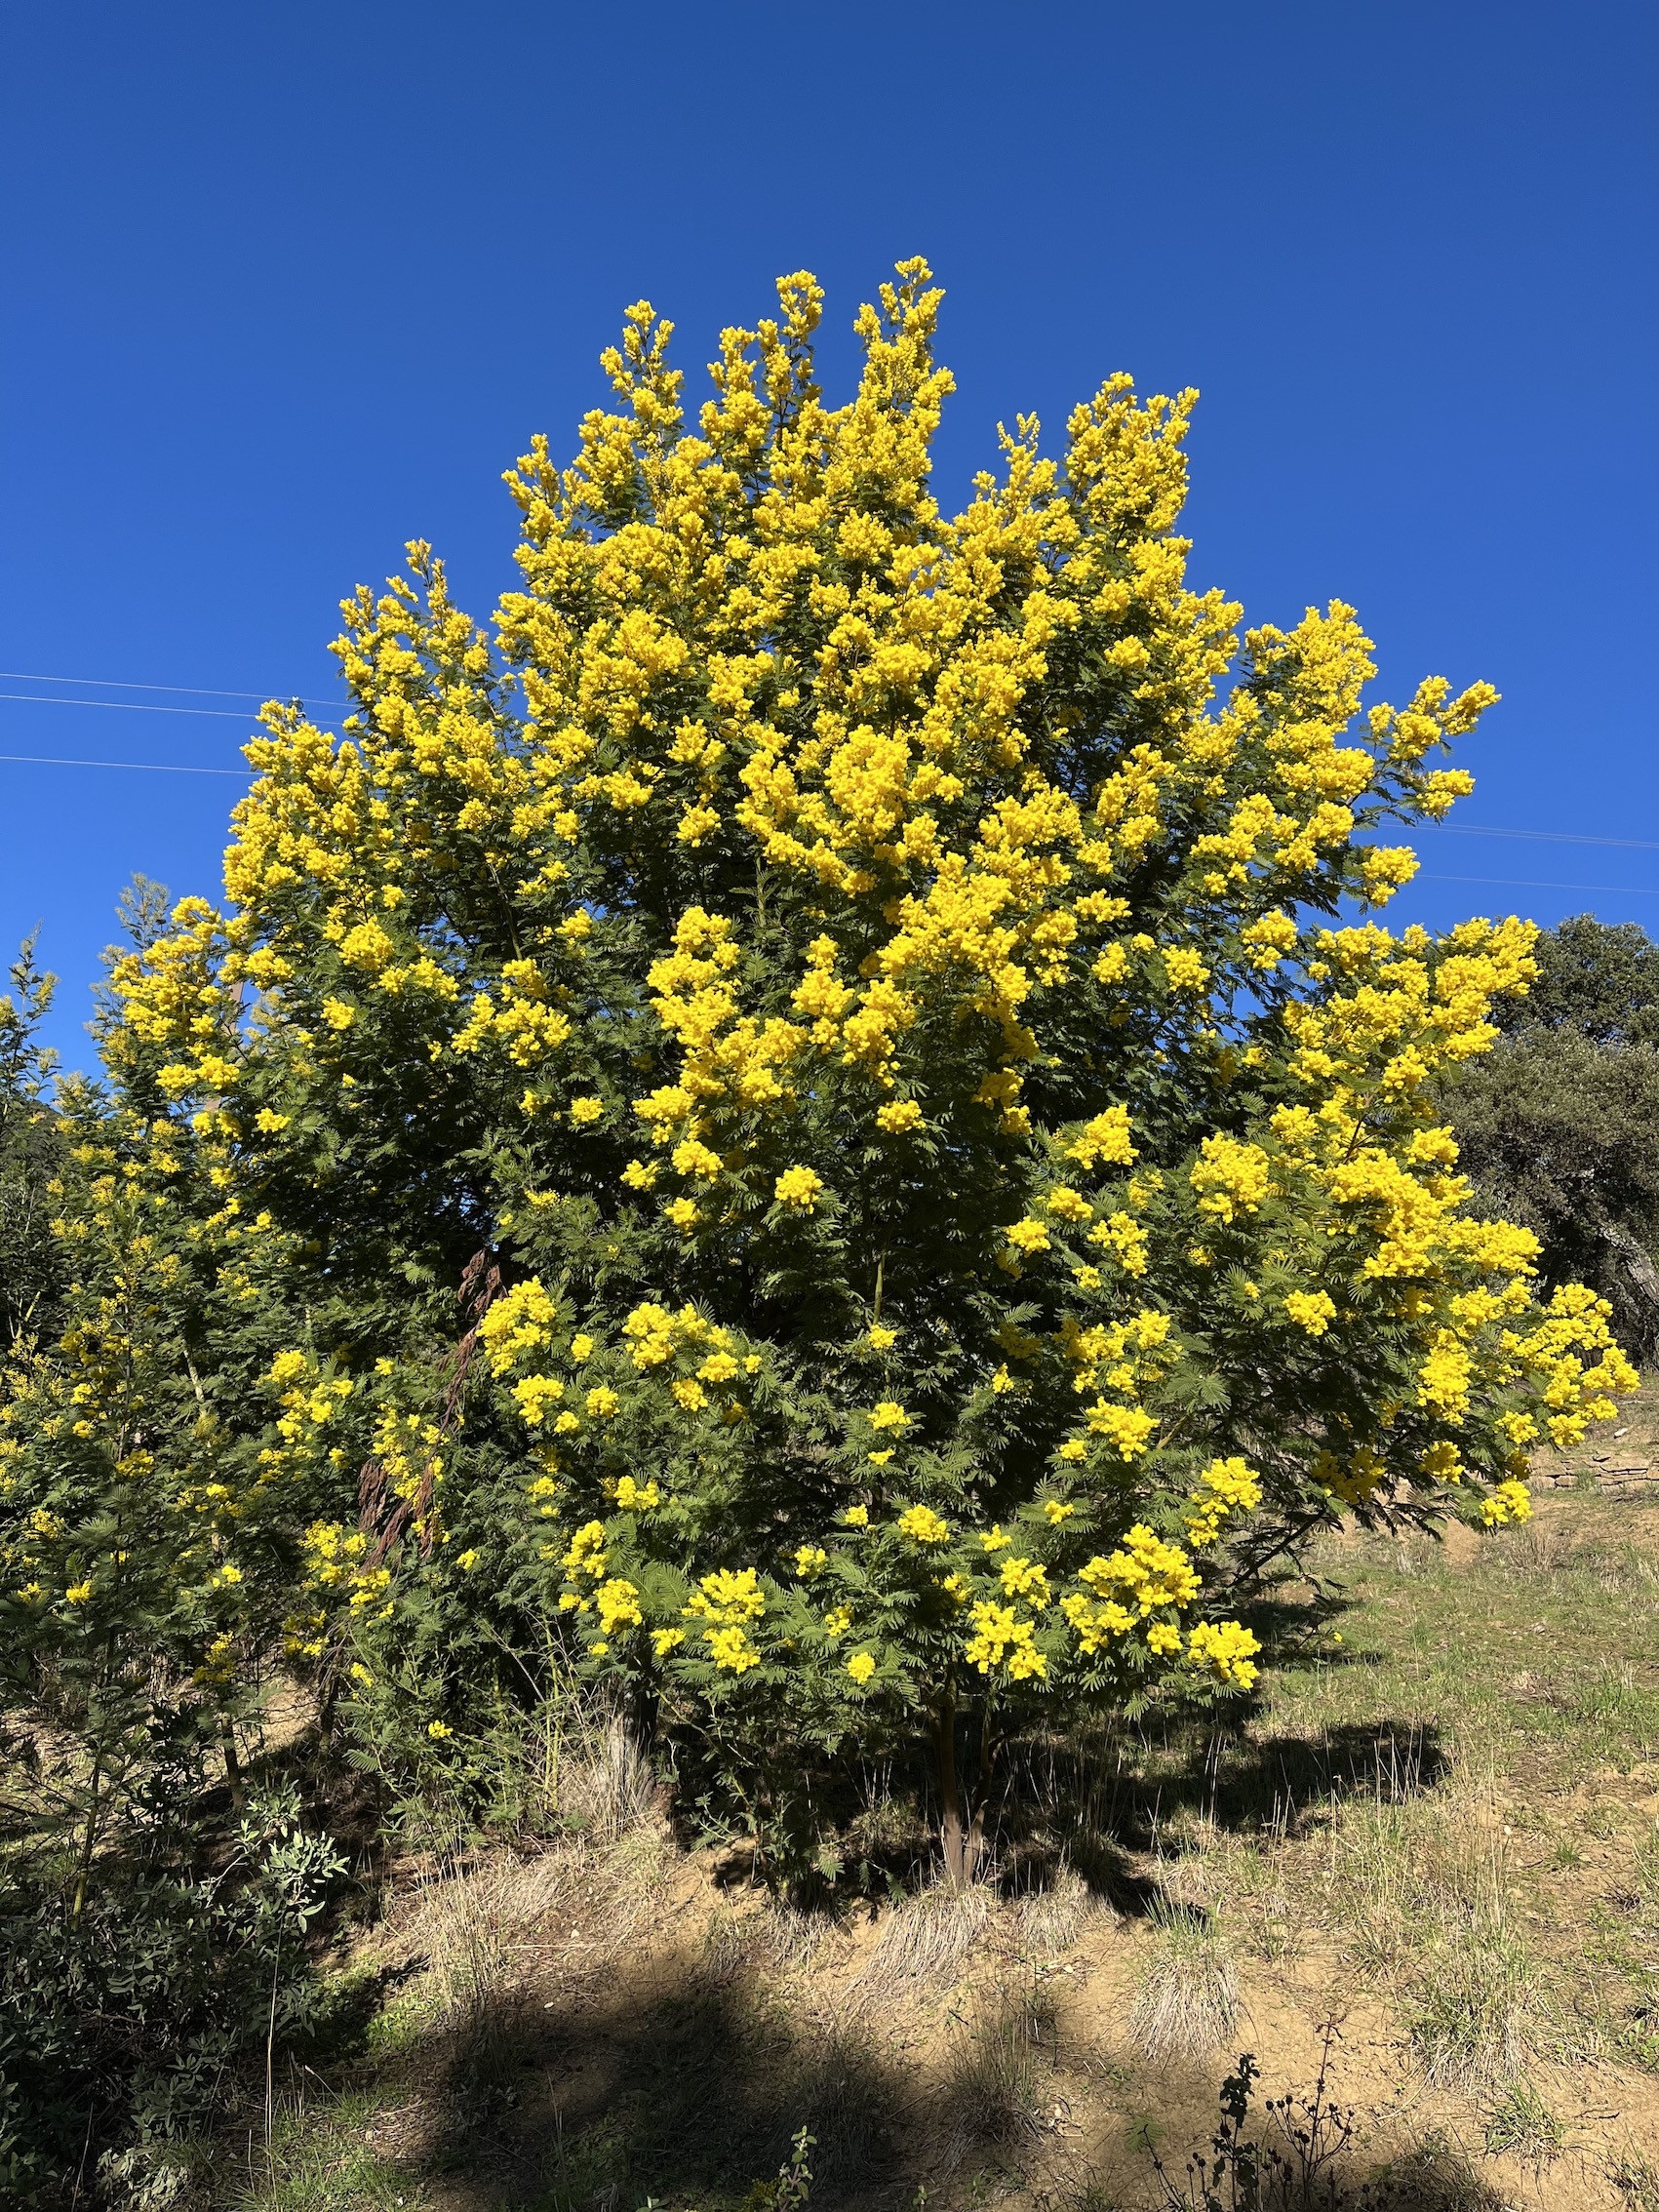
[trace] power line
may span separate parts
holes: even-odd
[[[0,765],[38,765],[253,778],[254,770],[208,768],[181,765],[105,761],[62,757],[0,755]],[[1472,884],[1495,888],[1548,889],[1611,896],[1634,895],[1659,895],[1659,889],[1642,887],[1593,886],[1525,879],[1504,879],[1423,872],[1415,881]],[[1472,825],[1433,825],[1437,828],[1454,828],[1462,833],[1586,844],[1639,849],[1659,849],[1659,841],[1605,839],[1581,834],[1508,830]],[[226,719],[245,719],[225,710],[175,709],[130,704],[130,711],[171,712],[220,716]],[[121,705],[129,702],[60,700],[37,702],[92,705]],[[257,696],[253,694],[219,692],[205,695]],[[14,699],[20,695],[0,693],[0,699]]]
[[[274,694],[200,687],[161,685],[121,680],[105,680],[13,671],[0,671],[0,681],[20,681],[81,684],[92,689],[138,689],[151,691],[233,697],[262,701]]]
[[[53,703],[127,711],[136,711],[237,720],[245,723],[251,718],[233,710],[211,710],[156,705],[140,702],[105,701],[49,695],[0,693],[0,700],[23,703]]]
[[[1518,879],[1502,879],[1423,873],[1415,881],[1485,885],[1500,888],[1524,888],[1593,893],[1616,897],[1631,895],[1659,895],[1659,889],[1647,887],[1622,887],[1595,886]]]
[[[1583,833],[1567,833],[1514,829],[1469,824],[1436,823],[1419,825],[1424,834],[1443,833],[1548,842],[1563,842],[1603,847],[1651,850],[1659,850],[1659,842],[1604,837]]]
[[[252,779],[254,770],[182,766],[178,764],[152,764],[29,756],[0,756],[0,763],[22,765],[43,765],[84,768],[130,770],[157,772],[191,773],[203,775],[235,776],[247,780]]]
[[[253,718],[234,710],[194,708],[123,701],[96,700],[48,694],[18,694],[0,693],[0,700],[20,703],[48,703],[121,711],[139,711],[152,713],[237,720],[245,725]],[[334,721],[334,716],[318,716],[320,722]]]

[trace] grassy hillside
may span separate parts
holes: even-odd
[[[1586,1485],[1547,1492],[1528,1526],[1442,1544],[1349,1537],[1321,1558],[1324,1619],[1240,1729],[1171,1722],[1026,1753],[1037,1817],[1000,1837],[998,1879],[959,1897],[917,1885],[926,1851],[905,1776],[872,1770],[843,1851],[858,1855],[869,1896],[836,1917],[805,1916],[769,1901],[744,1839],[681,1834],[621,1733],[573,1733],[545,1747],[560,1816],[511,1846],[415,1849],[365,1874],[357,1925],[340,1933],[331,2014],[307,2057],[276,2054],[232,2144],[189,2178],[195,2202],[268,2212],[404,2206],[415,2212],[631,2212],[648,2201],[711,2211],[791,2201],[791,2142],[806,2127],[813,2204],[967,2206],[1002,2202],[1071,2212],[1161,2204],[1155,2150],[1183,2189],[1189,2151],[1209,2149],[1220,2080],[1242,2049],[1259,2056],[1262,2097],[1311,2091],[1325,2051],[1330,2098],[1351,2116],[1319,2122],[1316,2144],[1341,2153],[1305,2203],[1359,2203],[1363,2183],[1402,2206],[1659,2206],[1659,1500],[1601,1496]],[[1615,1454],[1622,1466],[1644,1458],[1652,1406],[1639,1405]],[[1275,2139],[1257,2103],[1250,2131]]]

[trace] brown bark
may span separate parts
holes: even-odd
[[[1595,1225],[1598,1233],[1620,1255],[1625,1271],[1639,1297],[1652,1309],[1659,1310],[1659,1275],[1649,1254],[1630,1232],[1598,1207],[1596,1211]]]
[[[956,1758],[954,1699],[947,1693],[942,1700],[934,1721],[940,1801],[940,1837],[945,1879],[952,1889],[962,1889],[969,1877],[968,1837],[964,1818]]]
[[[373,1458],[365,1463],[359,1475],[359,1526],[371,1543],[362,1564],[372,1572],[399,1548],[412,1524],[418,1534],[422,1559],[430,1556],[435,1472],[430,1457],[422,1471],[415,1496],[408,1500],[390,1498],[384,1469]],[[487,1247],[474,1255],[463,1270],[456,1299],[468,1326],[450,1356],[445,1401],[438,1424],[440,1435],[447,1438],[455,1424],[464,1384],[478,1344],[479,1325],[503,1287],[499,1267]]]
[[[953,1692],[947,1690],[932,1720],[940,1796],[940,1838],[944,1876],[951,1889],[963,1889],[974,1877],[983,1849],[983,1827],[995,1754],[989,1699],[982,1718],[977,1788],[965,1793],[957,1758],[955,1732],[957,1711]]]
[[[231,1794],[234,1808],[239,1815],[245,1808],[246,1797],[245,1777],[235,1743],[234,1721],[229,1715],[224,1715],[221,1721],[221,1738],[227,1784]]]
[[[76,1880],[70,1919],[78,1924],[83,1913],[88,1884],[96,1844],[99,1804],[99,1791],[102,1775],[102,1754],[101,1747],[95,1757],[91,1775],[88,1811],[83,1839],[78,1858]]]

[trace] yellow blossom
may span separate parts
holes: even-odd
[[[800,1210],[812,1211],[823,1187],[821,1179],[811,1168],[798,1165],[786,1169],[775,1179],[774,1196],[779,1205]]]

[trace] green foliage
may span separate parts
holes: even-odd
[[[280,1634],[348,1727],[405,1743],[470,1735],[520,1661],[540,1694],[547,1622],[564,1663],[651,1730],[663,1718],[743,1795],[783,1865],[817,1865],[808,1759],[934,1737],[942,1850],[955,1879],[976,1859],[1001,1747],[1031,1716],[1138,1700],[1168,1676],[1217,1696],[1253,1687],[1260,1573],[1342,1514],[1518,1516],[1528,1444],[1576,1438],[1632,1379],[1588,1293],[1532,1302],[1524,1236],[1467,1216],[1430,1078],[1488,1043],[1487,1007],[1530,974],[1528,926],[1469,922],[1447,935],[1325,927],[1348,900],[1378,911],[1415,865],[1380,832],[1445,812],[1470,778],[1438,763],[1495,696],[1431,677],[1402,706],[1362,707],[1372,649],[1341,602],[1284,632],[1185,582],[1185,437],[1194,395],[1143,400],[1115,375],[1066,421],[1062,454],[1024,416],[954,518],[929,492],[930,448],[952,381],[933,354],[940,296],[917,260],[857,316],[864,362],[846,406],[826,406],[812,358],[822,294],[804,272],[780,280],[777,317],[724,333],[709,404],[689,423],[663,322],[638,304],[566,469],[539,439],[507,481],[522,517],[518,580],[486,628],[457,608],[429,546],[411,546],[411,574],[350,600],[336,649],[353,707],[340,736],[271,707],[216,907],[189,897],[111,968],[105,1124],[87,1137],[88,1229],[165,1409],[144,1487],[179,1518],[180,1632],[218,1622],[230,1660]],[[21,1539],[42,1613],[99,1612],[122,1575],[81,1503],[128,1480],[131,1395],[62,1369],[19,1427],[19,1501],[42,1499],[78,1548]],[[201,1395],[200,1421],[178,1401],[177,1345]]]
[[[1495,1015],[1509,1033],[1490,1056],[1466,1063],[1443,1083],[1442,1094],[1459,1141],[1462,1168],[1472,1177],[1481,1205],[1532,1230],[1541,1244],[1540,1273],[1546,1285],[1584,1282],[1608,1300],[1626,1348],[1649,1355],[1659,1340],[1659,950],[1635,924],[1607,927],[1581,915],[1539,936],[1539,977],[1527,998],[1504,1003]]]
[[[571,1679],[638,1745],[668,1737],[687,1781],[742,1807],[774,1876],[837,1879],[819,1783],[828,1763],[933,1749],[946,1874],[967,1882],[1007,1745],[1033,1721],[1142,1706],[1164,1681],[1209,1700],[1252,1690],[1264,1581],[1338,1519],[1519,1518],[1531,1443],[1575,1442],[1634,1379],[1588,1290],[1533,1299],[1525,1235],[1468,1213],[1433,1082],[1488,1043],[1487,1008],[1530,974],[1528,926],[1468,922],[1446,936],[1327,926],[1349,901],[1379,910],[1414,864],[1374,833],[1444,812],[1470,779],[1434,764],[1495,696],[1428,678],[1402,707],[1362,707],[1371,645],[1341,602],[1284,633],[1185,583],[1183,442],[1194,395],[1142,401],[1115,376],[1069,419],[1062,458],[1023,416],[954,519],[929,493],[930,446],[952,379],[932,356],[939,296],[915,261],[856,320],[865,360],[847,406],[824,405],[811,351],[822,295],[805,273],[781,280],[778,318],[723,334],[713,399],[689,428],[660,320],[638,305],[567,470],[539,440],[512,475],[522,574],[487,632],[454,605],[437,560],[346,604],[344,734],[270,707],[226,863],[224,909],[135,884],[97,1020],[104,1076],[45,1102],[36,1028],[51,992],[26,951],[0,1017],[0,1241],[12,1359],[0,1417],[0,1675],[17,1717],[19,1915],[41,2022],[17,1986],[19,2109],[59,2076],[74,2091],[40,2155],[60,2158],[88,2063],[94,2125],[183,2126],[252,2028],[237,1956],[286,1987],[304,1923],[302,1839],[237,1843],[234,1880],[191,1855],[200,1807],[279,1664],[315,1692],[322,1737],[438,1822],[511,1825],[529,1800],[558,1805],[556,1742],[505,1771],[495,1753]],[[146,2088],[138,1998],[177,2017],[178,2113]]]
[[[316,1990],[306,1954],[304,1934],[345,1866],[330,1843],[304,1830],[291,1799],[256,1799],[228,1840],[228,1855],[214,1873],[200,1871],[205,1836],[178,1789],[155,1792],[148,1820],[138,1807],[89,1885],[77,1855],[14,1847],[0,1867],[0,1900],[8,1934],[0,1959],[0,2189],[9,2201],[52,2203],[90,2144],[181,2140],[212,2121],[221,2106],[227,2069],[269,2036],[289,2036],[308,2019]]]
[[[1659,1047],[1659,948],[1637,923],[1606,925],[1586,914],[1565,918],[1554,928],[1541,932],[1534,952],[1539,973],[1525,997],[1505,1001],[1493,1014],[1498,1026],[1513,1036],[1538,1028],[1579,1035],[1598,1045],[1642,1044]]]
[[[264,1533],[234,1562],[225,1554],[220,1510],[237,1445],[236,1406],[270,1349],[262,1331],[290,1327],[276,1280],[256,1302],[222,1280],[211,1220],[220,1202],[189,1140],[158,1149],[129,1100],[73,1081],[45,1105],[51,1064],[32,1040],[51,994],[26,950],[0,1014],[5,1085],[0,1093],[0,1198],[5,1198],[13,1323],[0,1434],[0,1519],[8,1572],[0,1583],[0,1869],[9,1937],[0,1969],[0,2153],[16,2189],[51,2193],[65,2171],[212,2123],[244,2048],[297,2022],[307,1983],[303,1937],[335,1862],[329,1846],[300,1829],[293,1805],[262,1802],[232,1820],[220,1778],[243,1797],[235,1731],[262,1698],[268,1653],[292,1579],[292,1542],[271,1514],[248,1516]],[[140,884],[122,905],[136,948],[153,940],[160,892]]]
[[[0,1357],[25,1334],[51,1335],[66,1276],[62,1250],[50,1226],[58,1207],[53,1188],[63,1167],[62,1143],[47,1096],[56,1057],[37,1043],[37,1030],[52,1002],[58,978],[36,967],[32,935],[10,969],[12,991],[0,996]]]

